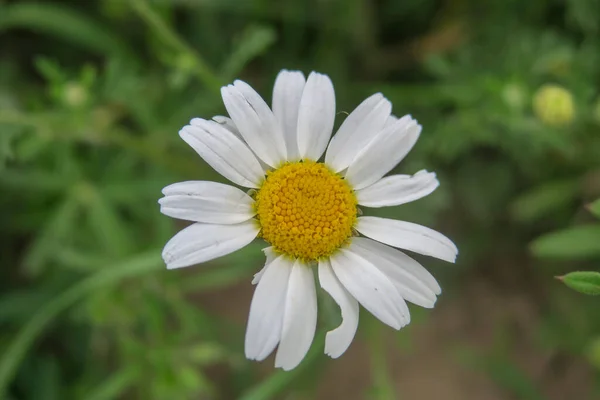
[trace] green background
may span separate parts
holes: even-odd
[[[198,0],[0,1],[0,398],[9,400],[204,399],[600,399],[600,298],[574,292],[552,277],[578,269],[599,270],[600,228],[589,204],[600,195],[600,1],[432,0]],[[162,186],[184,180],[222,180],[176,134],[192,118],[224,114],[218,88],[240,77],[270,101],[274,78],[281,68],[327,73],[335,84],[338,114],[336,125],[367,96],[380,91],[393,102],[395,115],[412,114],[424,127],[414,151],[393,171],[412,174],[424,168],[437,173],[442,186],[425,199],[399,207],[362,211],[428,225],[453,238],[461,252],[455,265],[417,257],[439,279],[444,291],[432,311],[410,306],[414,322],[397,333],[363,312],[356,341],[338,361],[323,355],[323,333],[339,322],[339,311],[327,296],[320,295],[319,333],[306,360],[290,374],[273,369],[272,358],[260,364],[243,359],[244,328],[252,292],[251,278],[263,265],[260,241],[230,256],[184,270],[166,271],[160,255],[163,244],[185,224],[161,215],[157,203]]]

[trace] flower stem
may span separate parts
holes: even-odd
[[[373,319],[369,319],[367,326],[367,342],[369,350],[371,368],[371,372],[373,388],[373,399],[382,400],[397,400],[394,386],[389,374],[386,355],[387,349],[385,342],[381,323]]]
[[[204,60],[204,59],[171,29],[163,20],[148,4],[145,0],[131,0],[130,4],[132,8],[164,44],[181,53],[185,54],[194,62],[195,66],[194,70],[203,84],[217,95],[220,91],[221,81]]]

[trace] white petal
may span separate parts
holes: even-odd
[[[329,260],[320,260],[318,270],[320,286],[333,298],[340,308],[342,317],[342,323],[335,329],[330,331],[326,334],[325,347],[325,353],[333,358],[338,358],[345,352],[350,345],[357,331],[359,319],[359,308],[358,303],[354,297],[345,289],[333,271]]]
[[[282,255],[267,265],[264,273],[254,292],[251,304],[245,339],[245,354],[248,359],[261,361],[271,353],[280,341],[289,279],[294,263]]]
[[[421,132],[421,126],[409,116],[405,116],[397,121],[389,127],[381,131],[364,149],[351,163],[345,176],[351,184],[355,190],[362,189],[376,182],[388,172],[405,157],[415,144]]]
[[[274,167],[286,159],[285,141],[278,123],[271,110],[261,97],[247,83],[237,80],[234,84],[221,88],[222,97],[226,108],[235,125],[247,144],[254,152],[259,157],[267,164]]]
[[[408,175],[394,175],[383,178],[371,185],[356,192],[358,203],[364,206],[378,208],[376,207],[394,206],[407,203],[421,198],[426,196],[433,192],[439,185],[436,174],[425,170],[421,170],[412,176]]]
[[[395,247],[412,251],[437,258],[454,263],[459,250],[450,239],[438,232],[429,228],[416,224],[408,222],[376,217],[359,217],[357,222],[356,229],[364,235],[378,241]]]
[[[259,231],[259,227],[257,221],[251,220],[239,224],[229,225],[224,225],[196,223],[187,227],[176,234],[165,246],[162,255],[168,269],[172,269],[184,267],[205,262],[220,257],[238,250],[253,241]]]
[[[346,169],[354,159],[364,148],[382,129],[391,112],[392,104],[380,93],[376,93],[365,100],[346,118],[329,144],[325,158],[325,162],[336,172]]]
[[[275,82],[273,91],[272,108],[274,114],[281,126],[285,139],[288,161],[297,161],[299,158],[299,153],[297,139],[297,133],[298,117],[300,102],[305,84],[305,77],[300,71],[294,71],[282,70],[278,75]]]
[[[260,271],[255,274],[252,281],[251,282],[252,285],[256,285],[259,282],[267,267],[277,256],[278,255],[274,252],[273,247],[267,247],[262,250],[266,257],[266,260],[265,265]]]
[[[382,322],[396,329],[400,329],[410,322],[410,315],[406,304],[393,284],[387,277],[368,260],[346,249],[341,249],[330,258],[331,266],[339,280],[358,302]]]
[[[245,141],[244,140],[239,131],[231,119],[231,118],[224,116],[215,116],[211,119],[223,127],[228,130],[239,138],[243,141]],[[191,120],[191,124],[194,125],[197,120],[199,120],[195,118]]]
[[[212,168],[231,181],[241,186],[253,188],[258,188],[264,176],[264,171],[250,149],[237,137],[214,121],[208,121],[197,118],[194,125],[188,125],[182,128],[179,133],[183,140],[191,146]]]
[[[296,367],[303,359],[311,346],[315,333],[317,318],[317,304],[314,277],[311,267],[296,260],[290,276],[288,289],[285,304],[285,309],[281,334],[281,340],[275,357],[275,367],[280,367],[287,371]]]
[[[409,269],[402,266],[408,263],[406,257],[415,264],[416,262],[407,256],[392,248],[382,244],[375,246],[370,243],[377,243],[367,238],[353,238],[350,246],[350,250],[369,260],[392,281],[404,299],[422,307],[429,308],[433,307],[437,298],[433,290],[424,282],[418,277],[411,273]],[[399,257],[389,258],[385,256],[389,252],[382,252],[379,246],[388,248],[401,254],[404,258]]]
[[[314,72],[311,72],[308,78],[301,98],[298,119],[297,133],[298,146],[300,157],[304,159],[318,160],[322,155],[326,148],[333,129],[335,114],[335,95],[333,85],[328,76]]]
[[[253,207],[253,199],[241,190],[232,186],[220,183],[207,181],[188,181],[169,185],[163,189],[164,197],[159,200],[162,213],[175,218],[198,222],[221,224],[234,224],[250,220],[255,214]]]
[[[223,127],[231,132],[239,138],[242,142],[246,143],[244,139],[231,118],[223,116],[214,116],[212,119]],[[272,168],[260,159],[258,160],[263,170],[267,171]],[[196,119],[196,118],[191,121],[192,126]]]
[[[387,128],[395,123],[398,119],[395,115],[390,115],[387,119],[385,124],[383,128],[383,129]]]
[[[441,288],[436,280],[422,265],[412,258],[399,250],[384,244],[368,238],[356,237],[352,239],[353,243],[378,254],[380,256],[388,260],[419,280],[427,286],[433,293],[437,295],[441,294]]]

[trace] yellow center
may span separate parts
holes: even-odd
[[[303,161],[285,164],[276,170],[268,172],[266,179],[257,193],[255,206],[260,224],[262,237],[273,246],[277,252],[305,260],[315,260],[329,255],[345,243],[352,234],[352,229],[357,216],[356,198],[351,188],[343,178],[329,170],[324,164],[310,161]]]

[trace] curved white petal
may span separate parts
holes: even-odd
[[[287,371],[296,367],[303,359],[311,346],[315,333],[317,318],[317,304],[314,277],[311,267],[296,260],[289,278],[289,282],[285,304],[285,309],[281,334],[281,340],[275,357],[275,367],[280,367]]]
[[[278,75],[275,82],[273,91],[272,108],[274,114],[281,126],[284,135],[287,151],[287,161],[296,161],[300,158],[298,147],[297,137],[298,115],[300,106],[300,102],[306,81],[302,72],[294,71],[282,70]]]
[[[252,205],[254,200],[241,190],[232,186],[220,183],[207,181],[188,181],[170,185],[164,188],[162,192],[166,196],[159,200],[162,213],[172,217],[191,221],[218,224],[234,224],[250,220],[255,214]]]
[[[395,329],[399,329],[410,322],[410,315],[406,304],[393,284],[383,273],[368,260],[346,249],[341,249],[330,258],[331,265],[338,279],[353,297],[379,320]]]
[[[391,112],[392,104],[380,93],[376,93],[365,100],[346,118],[329,144],[325,158],[325,162],[336,172],[346,169],[354,159],[364,148],[382,129]]]
[[[220,257],[238,250],[253,241],[259,231],[258,223],[254,220],[250,220],[239,224],[229,225],[224,225],[196,223],[187,227],[176,234],[172,239],[168,241],[163,250],[162,255],[168,269],[172,269],[190,266],[201,263]]]
[[[289,279],[294,263],[282,255],[265,266],[265,271],[256,288],[251,303],[245,339],[245,354],[248,359],[261,361],[265,359],[274,349],[280,341]]]
[[[307,80],[301,99],[298,117],[297,139],[300,158],[309,159],[316,161],[321,157],[326,148],[333,129],[335,114],[335,95],[333,85],[328,76],[314,72],[311,72]]]
[[[252,281],[251,282],[252,285],[256,285],[259,282],[267,267],[274,259],[276,259],[277,255],[274,251],[273,246],[262,249],[262,250],[266,257],[266,260],[265,265],[260,271],[255,274]]]
[[[398,119],[399,118],[394,115],[390,115],[387,119],[384,125],[383,129],[385,129],[394,124]]]
[[[416,224],[408,222],[376,217],[359,217],[357,221],[356,229],[364,235],[378,241],[395,247],[412,251],[454,263],[458,254],[458,250],[454,243],[448,238],[435,230]]]
[[[234,121],[230,118],[225,116],[215,116],[211,119],[235,135],[243,141],[245,141],[244,140],[239,131],[233,122]],[[194,118],[193,120],[192,118],[191,124],[194,125],[197,119],[198,118]]]
[[[365,238],[353,238],[350,246],[350,250],[370,261],[393,282],[399,292],[404,299],[417,305],[427,308],[433,308],[437,298],[433,290],[424,282],[418,277],[413,274],[407,269],[401,265],[408,262],[402,259],[402,264],[398,263],[400,257],[396,257],[391,259],[384,255],[388,253],[382,253],[378,247],[371,245],[372,240]],[[386,246],[381,244],[378,246]],[[405,258],[410,258],[406,255]],[[415,264],[415,261],[411,259]]]
[[[273,167],[285,160],[287,155],[284,138],[277,120],[269,107],[256,91],[243,81],[236,80],[234,84],[220,88],[224,104],[232,120],[247,144],[262,161]]]
[[[391,206],[395,206],[417,200],[430,194],[439,186],[439,182],[436,177],[435,173],[422,170],[412,176],[408,175],[394,175],[383,178],[368,187],[356,191],[357,200],[360,205],[373,208]]]
[[[188,125],[182,128],[179,133],[182,139],[192,147],[212,168],[231,181],[241,186],[252,188],[258,188],[264,176],[264,171],[250,149],[235,135],[214,121],[208,121],[196,118],[193,125]]]
[[[404,116],[389,127],[382,130],[374,139],[369,142],[363,150],[352,162],[349,167],[345,176],[355,190],[357,190],[367,187],[380,179],[405,157],[415,144],[421,132],[421,126],[409,116]]]
[[[354,297],[345,289],[333,271],[329,260],[320,260],[318,268],[318,273],[320,285],[334,300],[340,308],[342,317],[342,323],[335,329],[330,331],[326,334],[325,347],[325,353],[333,358],[338,358],[347,350],[355,336],[358,327],[359,317],[359,308],[358,303]]]
[[[238,129],[233,122],[231,118],[223,116],[215,116],[211,119],[238,137],[242,142],[246,143],[244,139]],[[257,158],[264,172],[272,168],[268,164],[264,163],[261,159]],[[194,118],[191,123],[194,124]]]
[[[400,268],[424,284],[436,295],[440,295],[442,290],[437,281],[432,274],[419,263],[411,257],[397,249],[368,238],[358,237],[352,238],[352,243],[353,243],[379,255]]]

